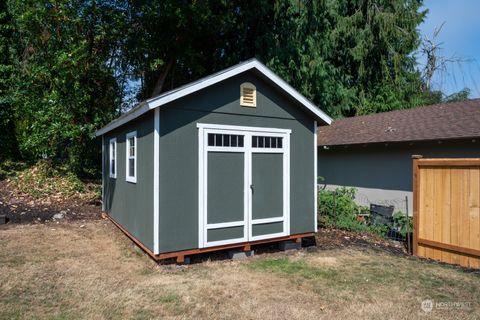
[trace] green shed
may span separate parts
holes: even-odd
[[[316,230],[316,191],[317,125],[327,125],[332,122],[329,117],[260,62],[252,59],[174,90],[162,94],[142,103],[95,133],[102,137],[103,161],[103,209],[111,220],[142,248],[155,259],[175,258],[181,263],[185,256],[203,252],[238,247],[248,251],[250,245],[265,242],[298,239],[312,235]]]

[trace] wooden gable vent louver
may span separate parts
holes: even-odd
[[[249,83],[242,83],[240,87],[240,92],[241,97],[240,100],[240,104],[241,106],[252,107],[256,107],[256,88],[253,84]]]

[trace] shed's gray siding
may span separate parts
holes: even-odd
[[[171,103],[161,108],[160,117],[160,215],[159,220],[160,252],[166,252],[198,248],[198,134],[197,123],[203,123],[259,127],[284,128],[292,130],[290,145],[290,206],[290,234],[314,231],[314,196],[313,192],[314,178],[314,119],[302,111],[302,107],[265,81],[254,71],[249,71]],[[251,82],[257,87],[257,108],[252,108],[239,106],[240,86],[242,82]],[[211,234],[212,238],[221,238],[225,236]]]
[[[436,142],[418,142],[411,145],[407,143],[383,144],[359,146],[333,146],[327,150],[321,147],[318,148],[318,175],[325,179],[323,183],[329,186],[347,186],[358,188],[357,201],[364,206],[373,203],[393,205],[399,210],[406,211],[405,196],[409,197],[409,213],[412,214],[412,155],[422,155],[426,158],[444,158],[480,157],[480,144],[478,139],[474,142],[469,138],[469,140],[444,141],[440,143]]]
[[[154,118],[152,110],[141,117],[122,126],[104,135],[104,171],[103,175],[104,187],[104,193],[103,197],[105,210],[111,217],[148,248],[153,251],[153,167],[154,137],[153,133],[154,125]],[[137,131],[137,183],[126,182],[126,134],[133,131]],[[109,177],[109,141],[112,137],[117,139],[117,175],[116,179]]]

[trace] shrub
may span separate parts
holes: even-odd
[[[401,212],[397,212],[392,216],[393,220],[393,224],[370,224],[369,221],[360,221],[359,214],[369,212],[368,208],[354,203],[356,188],[351,188],[341,187],[332,191],[328,190],[320,190],[318,198],[318,206],[319,220],[320,224],[326,227],[332,227],[347,230],[361,232],[366,231],[377,234],[382,237],[388,237],[389,233],[393,233],[401,235],[404,239],[407,233],[413,231],[413,221],[412,217],[408,217]]]
[[[358,220],[358,214],[369,210],[366,207],[360,206],[354,202],[356,189],[343,187],[332,191],[326,190],[319,191],[318,203],[319,201],[319,207],[320,223],[327,227],[333,227],[341,229],[356,231],[364,231],[368,230],[368,226]]]
[[[408,233],[413,231],[413,218],[408,216],[403,213],[399,211],[393,214],[393,227],[397,229],[401,235],[401,236],[405,238],[407,234]]]

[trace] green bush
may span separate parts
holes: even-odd
[[[332,191],[326,190],[320,190],[318,199],[320,223],[325,226],[354,231],[366,231],[369,229],[367,225],[361,222],[357,219],[358,213],[367,212],[368,208],[358,205],[354,202],[356,190],[355,188],[349,188],[343,187]]]
[[[320,224],[325,227],[331,227],[346,230],[361,232],[365,231],[373,233],[383,237],[387,236],[391,229],[398,230],[402,237],[405,237],[407,233],[413,231],[413,219],[400,212],[393,213],[393,225],[377,224],[370,224],[370,221],[359,221],[359,214],[370,212],[368,208],[354,203],[356,188],[350,188],[342,187],[332,191],[328,190],[320,190],[318,198],[318,211]]]
[[[403,213],[399,211],[399,212],[394,213],[392,217],[393,219],[393,226],[399,231],[402,236],[402,237],[406,237],[407,233],[412,232],[413,230],[413,219],[412,217],[408,217]]]

